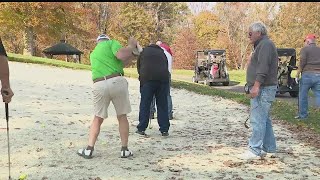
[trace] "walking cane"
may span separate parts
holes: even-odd
[[[10,150],[9,135],[9,112],[8,103],[5,103],[5,109],[6,117],[7,131],[7,135],[8,149],[8,153],[9,169],[9,180],[11,180],[11,170],[10,155]],[[7,95],[8,95],[8,92],[3,92]]]
[[[295,78],[295,80],[298,85],[299,90],[298,95],[298,115],[299,113],[299,103],[300,89],[300,82],[299,78]]]
[[[5,103],[6,118],[7,130],[7,134],[8,150],[8,154],[9,170],[9,180],[11,180],[11,170],[10,155],[10,150],[9,135],[9,112],[8,103]]]
[[[244,87],[244,90],[246,94],[250,94],[250,89],[247,83],[246,83]],[[247,119],[245,120],[244,124],[245,128],[249,129],[250,128],[247,124],[247,122],[250,118],[250,112],[249,110],[249,115]]]

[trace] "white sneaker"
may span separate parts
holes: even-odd
[[[121,158],[126,158],[132,156],[133,156],[133,155],[132,151],[128,150],[122,150],[121,153]]]
[[[268,153],[262,150],[261,151],[261,157],[275,158],[277,157],[277,154],[275,153]]]
[[[244,153],[239,155],[238,158],[244,160],[261,159],[261,156],[259,156],[255,154],[249,150],[248,150]]]

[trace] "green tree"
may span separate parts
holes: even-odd
[[[275,32],[273,36],[278,47],[289,48],[296,48],[299,58],[300,50],[303,46],[303,41],[305,36],[310,33],[314,33],[319,36],[320,34],[320,4],[316,2],[298,2],[300,3],[293,2],[289,2],[282,5],[278,14],[275,20]]]
[[[217,47],[217,38],[219,30],[219,20],[217,16],[211,12],[207,11],[203,11],[193,18],[193,21],[194,29],[197,35],[197,38],[201,45],[202,45],[201,48],[206,49],[218,48]]]
[[[219,41],[218,45],[222,48],[227,50],[227,63],[230,68],[234,69],[243,68],[247,53],[249,45],[247,34],[248,22],[248,11],[251,3],[245,2],[234,2],[230,3],[224,2],[215,4],[214,11],[219,18],[220,25],[220,29],[218,37]]]
[[[172,41],[174,36],[172,35],[174,34],[178,31],[177,26],[179,26],[181,22],[185,19],[186,16],[190,14],[190,10],[185,2],[138,2],[134,4],[136,4],[145,9],[150,17],[152,18],[153,26],[153,30],[152,30],[154,33],[149,41],[154,42],[160,39],[169,43],[169,45]]]

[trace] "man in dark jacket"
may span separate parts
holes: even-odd
[[[156,101],[158,112],[157,112],[159,128],[162,136],[169,136],[168,131],[170,126],[168,112],[168,102],[167,98],[169,85],[169,77],[168,64],[166,56],[162,48],[155,44],[151,44],[143,49],[138,59],[137,64],[137,68],[139,76],[140,86],[140,91],[141,97],[139,111],[139,122],[136,133],[142,135],[146,135],[145,132],[149,122],[150,106],[154,95],[156,97]]]
[[[249,140],[249,144],[248,151],[247,151],[239,157],[247,160],[250,159],[259,158],[265,155],[275,153],[276,149],[276,143],[272,126],[272,122],[269,114],[272,103],[275,99],[277,88],[278,53],[274,44],[268,37],[266,28],[264,24],[260,22],[255,22],[249,27],[249,31],[248,33],[250,41],[254,47],[250,62],[247,68],[247,75],[246,73],[247,84],[250,90],[249,94],[251,107],[250,112],[250,121],[253,129],[252,134]]]

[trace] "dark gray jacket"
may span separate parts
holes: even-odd
[[[138,58],[137,63],[137,70],[139,75],[140,85],[141,87],[145,82],[150,81],[154,81],[169,82],[169,78],[168,63],[167,58],[163,50],[160,46],[154,44],[148,45],[150,46],[145,47]]]
[[[251,61],[247,69],[246,79],[247,83],[249,86],[253,86],[255,82],[256,81],[260,82],[262,86],[266,86],[277,85],[277,81],[278,61],[278,57],[277,50],[274,44],[267,36],[263,36],[260,40],[256,41],[254,45],[254,51],[251,58]]]

